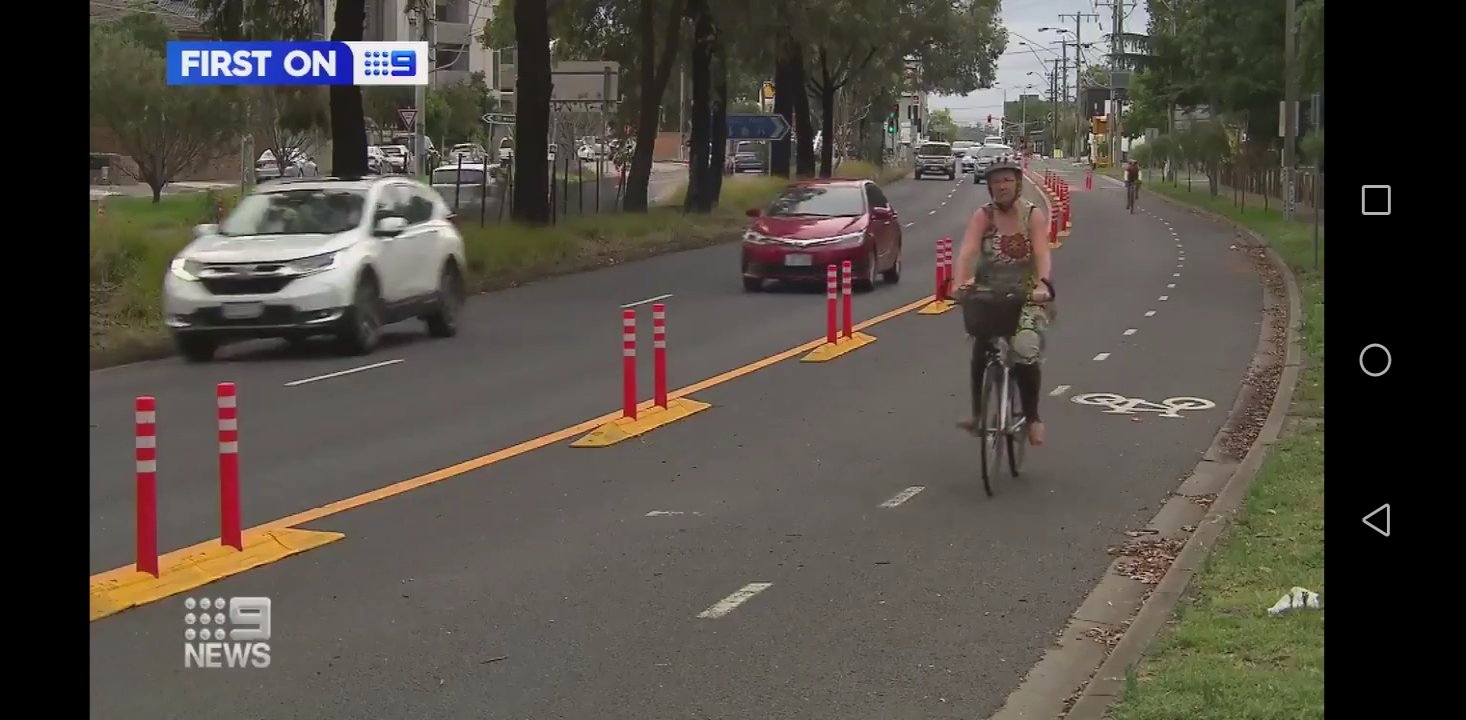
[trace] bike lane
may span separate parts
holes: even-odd
[[[1254,279],[1198,257],[1196,296],[1241,304],[1210,328],[1188,319],[1122,334],[1152,304],[1176,251],[1162,222],[1116,219],[1096,197],[1076,200],[1076,232],[1055,255],[1061,306],[1044,373],[1050,445],[1030,453],[1024,479],[999,481],[997,498],[982,495],[975,441],[951,427],[966,406],[967,347],[956,312],[938,316],[905,315],[867,329],[878,342],[825,365],[785,362],[698,395],[714,408],[629,443],[597,451],[555,447],[325,521],[319,527],[345,532],[351,540],[211,586],[211,595],[268,594],[277,602],[277,664],[264,675],[242,671],[179,673],[182,603],[173,598],[93,625],[93,699],[121,717],[202,717],[260,714],[276,717],[354,717],[385,714],[419,717],[968,717],[995,709],[1108,564],[1105,546],[1147,517],[1211,440],[1256,338],[1244,298],[1260,296]],[[1058,387],[1154,399],[1176,387],[1218,400],[1219,409],[1173,418],[1112,416],[1046,394]],[[749,583],[772,583],[721,618],[695,617]],[[955,232],[966,220],[965,208],[938,219]],[[1245,355],[1232,359],[1228,344],[1251,334]],[[923,489],[893,507],[883,507],[911,486]],[[1196,229],[1198,247],[1223,242]],[[159,690],[141,698],[128,690],[146,686]]]

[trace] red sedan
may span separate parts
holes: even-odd
[[[829,180],[806,181],[790,185],[765,211],[750,209],[747,214],[754,219],[743,239],[741,264],[744,289],[753,293],[761,290],[766,280],[813,281],[825,279],[827,265],[852,261],[853,285],[859,290],[871,290],[879,276],[891,284],[900,281],[902,232],[897,214],[877,184],[866,180]]]

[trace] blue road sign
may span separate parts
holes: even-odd
[[[730,140],[780,140],[788,135],[790,128],[783,116],[778,114],[729,114],[727,118],[727,135]]]

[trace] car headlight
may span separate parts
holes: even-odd
[[[170,265],[170,272],[176,277],[182,280],[191,282],[199,280],[198,274],[202,267],[202,263],[192,260],[187,259],[182,256],[177,256],[172,261]]]
[[[334,252],[295,260],[286,264],[288,271],[297,274],[305,274],[319,271],[332,267],[336,253]]]
[[[742,239],[746,242],[754,244],[775,244],[776,240],[752,231],[746,231]]]

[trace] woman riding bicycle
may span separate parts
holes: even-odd
[[[1044,444],[1044,428],[1038,409],[1041,384],[1040,367],[1050,313],[1046,305],[1053,296],[1051,277],[1052,258],[1048,242],[1049,220],[1034,203],[1022,198],[1023,178],[1021,169],[1009,159],[991,164],[985,171],[985,181],[992,200],[971,216],[955,264],[958,296],[974,287],[1022,292],[1030,300],[1023,306],[1017,331],[1009,343],[1014,362],[1012,374],[1018,386],[1022,408],[1029,431],[1029,443],[1036,446]],[[974,378],[981,377],[989,338],[977,338],[972,359]],[[970,418],[958,424],[970,432],[979,431],[978,418]]]

